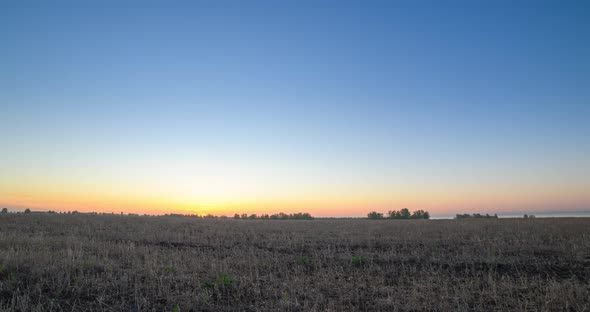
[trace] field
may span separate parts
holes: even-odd
[[[266,220],[208,220],[186,217],[149,217],[110,215],[55,214],[0,214],[0,311],[351,311],[411,311],[428,310],[451,311],[494,310],[505,311],[590,311],[590,218],[548,219],[414,220],[331,220],[294,221]]]

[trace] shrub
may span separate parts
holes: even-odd
[[[364,258],[363,258],[360,256],[353,256],[351,259],[351,261],[352,265],[358,267],[362,266],[365,262]]]
[[[224,274],[220,274],[213,280],[208,281],[203,284],[203,288],[224,288],[231,287],[233,284],[233,280],[231,276]]]
[[[7,269],[4,265],[0,264],[0,281],[4,280],[15,281],[16,279],[15,272]]]
[[[219,274],[215,282],[216,286],[221,287],[229,287],[233,285],[233,280],[229,275],[221,274]]]
[[[297,264],[305,266],[307,266],[311,265],[311,257],[307,256],[298,256],[296,260]]]

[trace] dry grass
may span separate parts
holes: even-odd
[[[434,220],[380,221],[358,220],[270,221],[236,220],[203,220],[175,217],[146,217],[87,215],[0,215],[0,311],[172,311],[176,306],[179,311],[412,311],[421,310],[464,311],[483,310],[554,311],[558,310],[585,311],[590,310],[590,219],[550,219]]]

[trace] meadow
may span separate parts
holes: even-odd
[[[71,214],[1,214],[0,219],[0,311],[370,311],[471,311],[475,310],[520,311],[590,311],[590,218],[484,219],[449,220],[370,220],[364,219],[328,220],[249,220]]]

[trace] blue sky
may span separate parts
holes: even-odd
[[[465,207],[519,211],[556,209],[571,210],[589,209],[590,95],[590,5],[584,1],[359,1],[355,2],[253,1],[94,2],[28,2],[0,3],[0,138],[2,142],[0,204],[18,206],[43,203],[40,192],[52,185],[61,196],[73,189],[82,194],[118,193],[113,197],[135,199],[164,188],[159,199],[182,196],[199,210],[202,202],[239,210],[239,202],[273,202],[268,209],[280,209],[285,201],[295,210],[311,207],[328,215],[338,214],[339,197],[354,203],[347,213],[361,215],[370,207],[422,207],[447,212]],[[204,176],[220,185],[212,189],[195,181]],[[106,189],[122,180],[119,193]],[[183,193],[172,192],[179,187],[176,180],[184,181]],[[105,203],[91,207],[104,210],[112,209]],[[501,201],[505,193],[516,193]],[[231,206],[223,198],[233,198]]]

